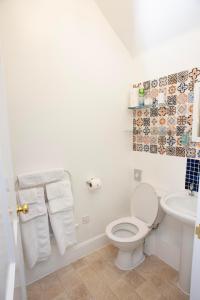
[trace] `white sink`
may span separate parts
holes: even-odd
[[[195,196],[190,196],[184,192],[182,193],[175,193],[167,195],[161,199],[161,206],[166,213],[167,214],[175,218],[180,221],[182,226],[181,247],[180,257],[179,274],[179,281],[178,286],[188,295],[190,291],[191,271],[192,261],[193,247],[194,231],[196,218],[197,204],[197,199],[199,199]]]
[[[175,194],[170,194],[166,196],[161,199],[161,206],[166,213],[167,214],[172,216],[173,217],[186,224],[194,226],[195,225],[197,206],[197,197],[195,196],[190,196],[184,193],[173,193]]]

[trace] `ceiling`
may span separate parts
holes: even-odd
[[[163,1],[159,0],[95,0],[105,17],[131,54],[132,56],[136,56],[142,52],[154,47],[167,41],[168,40],[192,30],[198,27],[200,28],[200,0],[167,0]]]

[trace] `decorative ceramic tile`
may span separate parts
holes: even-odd
[[[140,127],[143,126],[143,119],[142,118],[138,118],[136,121],[136,125]]]
[[[185,157],[186,153],[185,152],[185,148],[181,147],[176,147],[176,156]]]
[[[191,103],[195,102],[194,101],[194,92],[192,91],[193,92],[189,92],[188,95],[188,101]]]
[[[157,145],[150,145],[150,152],[153,153],[157,153]]]
[[[167,99],[167,105],[171,106],[172,105],[176,105],[177,103],[177,99],[176,95],[170,95],[172,96],[168,96]]]
[[[150,148],[150,146],[146,144],[144,146],[144,150],[145,152],[149,152]]]
[[[151,136],[150,139],[150,144],[155,145],[157,145],[158,140],[157,136]]]
[[[187,123],[187,119],[189,119],[185,116],[178,116],[177,121],[177,123],[180,127],[182,125],[186,125]]]
[[[188,79],[189,75],[188,71],[181,71],[183,72],[179,72],[177,78],[178,76],[178,82],[183,83],[181,82],[186,82]]]
[[[177,89],[180,93],[184,93],[187,89],[188,87],[188,85],[183,82],[181,83],[180,84]]]
[[[159,116],[158,115],[158,108],[154,107],[156,108],[151,108],[150,111],[150,116],[153,117]]]
[[[177,99],[177,103],[180,104],[185,105],[187,103],[188,99],[187,93],[186,95],[185,93],[183,94],[178,95]]]
[[[186,151],[186,156],[190,158],[195,158],[196,156],[196,149],[192,148],[187,148]]]
[[[156,80],[152,80],[151,82],[151,86],[152,88],[156,88],[158,85],[158,80],[154,79]]]
[[[139,151],[142,151],[143,149],[143,145],[141,144],[137,144],[136,148],[138,152]]]
[[[168,85],[172,84],[176,84],[177,82],[177,74],[176,73],[174,74],[168,75]]]
[[[176,93],[176,86],[174,85],[170,85],[168,89],[168,93],[172,95]]]
[[[159,128],[155,126],[153,127],[151,127],[150,130],[151,135],[158,135],[159,131]]]
[[[193,68],[192,70],[171,74],[157,79],[146,81],[143,83],[145,90],[145,97],[149,96],[152,100],[152,104],[151,108],[144,108],[133,110],[133,150],[153,153],[157,153],[161,155],[167,155],[181,157],[196,158],[200,160],[200,144],[189,142],[187,146],[182,145],[181,138],[184,133],[188,133],[191,140],[192,130],[193,111],[194,93],[194,83],[200,79],[200,68]],[[164,93],[166,103],[162,104],[158,104],[158,97],[160,93]]]
[[[166,75],[165,77],[161,77],[159,80],[159,85],[160,87],[165,86],[168,84],[168,79]]]
[[[159,136],[158,139],[158,144],[164,146],[166,143],[166,137],[164,136]]]
[[[143,125],[146,126],[150,126],[150,118],[143,118]]]
[[[164,146],[160,146],[159,148],[158,146],[158,150],[159,154],[164,155],[166,152],[166,150]]]
[[[161,116],[166,116],[167,114],[167,108],[163,106],[164,107],[160,107],[158,110],[158,115]]]
[[[178,136],[182,136],[183,135],[185,130],[185,126],[177,126],[176,129],[176,135]]]
[[[147,81],[143,83],[144,89],[146,90],[150,89],[150,81]]]
[[[168,115],[171,116],[176,114],[176,106],[169,106],[167,112],[168,110]]]
[[[196,81],[198,78],[200,74],[200,70],[197,68],[193,68],[191,72],[189,73],[189,77],[194,81]]]
[[[166,140],[168,146],[172,146],[171,147],[175,145],[176,144],[176,140],[173,136],[169,136]]]
[[[150,129],[147,125],[145,128],[144,126],[143,132],[145,135],[149,135],[150,133]]]
[[[176,148],[174,147],[168,146],[170,147],[166,147],[166,154],[170,156],[175,156],[176,154]]]

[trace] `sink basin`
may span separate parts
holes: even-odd
[[[184,192],[182,193],[177,193],[169,194],[162,198],[160,204],[164,211],[169,215],[181,222],[181,227],[182,231],[181,238],[180,261],[179,268],[179,278],[178,285],[180,289],[184,292],[189,295],[190,291],[191,273],[192,261],[193,247],[194,231],[196,218],[197,204],[197,199],[199,199],[195,196],[190,196]]]
[[[173,193],[175,194],[170,194],[166,196],[161,199],[161,206],[165,212],[173,217],[186,224],[194,226],[195,225],[197,206],[197,197],[195,196],[191,196],[187,195],[184,193]]]

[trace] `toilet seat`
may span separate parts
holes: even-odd
[[[138,241],[146,236],[150,230],[150,228],[144,222],[133,216],[131,217],[126,217],[118,219],[110,223],[106,228],[106,233],[108,237],[112,240],[116,242],[131,242]],[[129,237],[124,237],[116,235],[114,231],[116,226],[118,226],[118,230],[126,231],[127,230],[130,234],[132,230],[132,233]],[[124,225],[123,227],[124,224],[129,225],[130,229],[131,230],[126,229]],[[121,229],[120,227],[121,224]],[[133,231],[135,230],[136,232]]]

